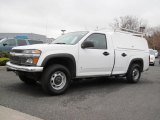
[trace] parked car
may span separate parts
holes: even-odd
[[[12,38],[8,39],[4,38],[5,39],[0,40],[0,52],[3,52],[1,51],[6,52],[10,52],[13,47],[20,46],[29,45],[36,44],[40,44],[44,42],[40,41],[26,39],[18,39]]]
[[[149,60],[149,64],[153,66],[155,65],[155,53],[153,49],[149,49],[149,55],[150,53]]]
[[[126,77],[128,82],[133,83],[137,83],[140,79],[141,73],[149,69],[149,51],[147,41],[142,37],[138,37],[131,34],[120,32],[114,32],[92,31],[82,31],[78,32],[74,32],[63,35],[55,40],[52,44],[32,45],[26,46],[14,47],[10,53],[11,58],[9,62],[7,62],[7,71],[16,71],[17,74],[22,81],[28,84],[33,84],[37,81],[41,82],[42,87],[47,93],[52,94],[61,94],[65,92],[69,86],[72,80],[83,78],[88,78],[116,76],[121,76]]]
[[[153,50],[155,53],[155,58],[158,58],[158,51],[157,50]]]

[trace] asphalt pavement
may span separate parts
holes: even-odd
[[[150,66],[149,71],[142,73],[141,81],[137,84],[128,84],[124,78],[116,79],[118,78],[102,79],[96,79],[84,80],[76,82],[73,82],[68,92],[63,95],[57,96],[50,96],[44,93],[40,85],[29,86],[20,81],[18,77],[12,72],[7,72],[3,69],[0,70],[0,105],[37,117],[42,119],[49,120],[160,120],[160,66],[157,61],[156,66]]]

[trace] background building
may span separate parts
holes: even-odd
[[[53,41],[55,39],[53,38],[48,38],[44,35],[37,34],[33,33],[0,33],[0,39],[5,38],[21,38],[35,40],[39,41],[43,41],[45,43],[49,43]]]

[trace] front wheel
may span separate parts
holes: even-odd
[[[71,80],[70,74],[69,70],[65,67],[61,65],[57,64],[50,66],[47,68],[45,70],[42,76],[41,83],[42,83],[42,87],[44,90],[46,92],[52,95],[55,95],[62,94],[66,91],[70,84]]]
[[[126,76],[127,77],[127,81],[131,83],[135,83],[139,82],[140,76],[141,76],[141,72],[140,65],[136,64],[132,64],[129,69]]]

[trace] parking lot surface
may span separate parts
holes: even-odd
[[[20,81],[16,75],[12,72],[7,72],[3,69],[0,70],[0,105],[25,113],[47,120],[160,120],[160,67],[157,61],[156,66],[150,67],[149,71],[142,73],[141,81],[137,84],[128,84],[124,78],[116,79],[118,78],[102,79],[96,79],[84,80],[76,82],[73,82],[69,90],[64,95],[56,96],[50,96],[43,92],[40,85],[29,86]]]

